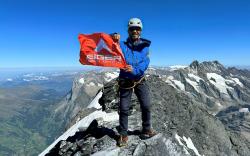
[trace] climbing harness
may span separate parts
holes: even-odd
[[[134,89],[132,88],[136,87],[136,85],[140,84],[143,80],[147,80],[146,79],[144,75],[143,77],[138,80],[138,81],[127,79],[122,79],[122,78],[118,80],[118,84],[119,88],[124,89]]]

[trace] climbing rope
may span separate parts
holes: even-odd
[[[140,80],[136,81],[134,81],[129,80],[130,81],[131,81],[131,86],[127,87],[122,86],[120,83],[120,82],[125,81],[129,81],[127,80],[122,79],[124,80],[119,80],[118,83],[119,88],[124,89],[133,89],[136,85],[140,84],[143,80],[147,80],[146,79],[144,75]]]

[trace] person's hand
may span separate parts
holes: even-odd
[[[111,36],[114,42],[119,43],[120,39],[120,34],[116,33],[113,33]]]
[[[133,71],[133,67],[130,65],[128,65],[124,68],[122,69],[126,72],[128,72],[132,73]]]

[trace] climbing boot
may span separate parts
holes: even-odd
[[[121,147],[126,146],[127,146],[128,142],[128,136],[126,136],[120,135],[117,142],[117,146]]]
[[[158,132],[156,132],[152,129],[144,131],[143,130],[140,136],[141,139],[143,140],[148,139],[158,134],[156,133]]]

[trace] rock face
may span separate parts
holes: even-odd
[[[235,132],[235,133],[239,133],[242,136],[246,138],[249,144],[249,148],[250,146],[250,109],[250,105],[245,105],[243,106],[231,106],[224,110],[219,112],[216,116],[217,117],[226,125],[226,129],[227,128]]]
[[[178,90],[184,91],[193,99],[203,104],[210,113],[215,115],[220,111],[230,106],[239,105],[244,105],[250,103],[250,72],[247,70],[239,70],[235,68],[229,68],[227,69],[217,61],[209,62],[204,62],[200,63],[197,61],[195,61],[188,66],[189,67],[176,69],[176,68],[171,69],[163,74],[158,74],[161,78],[164,81]]]
[[[184,155],[248,155],[250,150],[246,140],[239,135],[226,130],[223,124],[217,119],[206,111],[202,105],[191,99],[184,93],[177,91],[159,78],[151,75],[148,80],[152,95],[152,123],[155,130],[160,133],[156,136],[147,140],[141,140],[139,137],[139,131],[141,127],[140,110],[138,106],[137,101],[133,101],[133,106],[129,120],[129,142],[127,147],[121,148],[116,147],[117,130],[118,120],[110,122],[104,122],[102,118],[93,121],[86,130],[79,131],[73,136],[64,141],[59,142],[47,155],[53,155],[57,154],[62,155],[116,155]],[[109,104],[109,108],[105,106],[107,110],[116,112],[117,111],[116,107],[117,103],[113,103],[113,106]],[[104,91],[103,95],[109,96],[116,93],[108,89],[108,93]],[[102,106],[106,105],[105,101],[102,101]]]
[[[79,115],[78,114],[80,110],[86,108],[96,95],[99,89],[103,87],[104,84],[110,81],[114,78],[118,76],[118,72],[113,71],[111,70],[112,71],[100,72],[97,71],[93,72],[94,71],[89,72],[76,76],[73,82],[72,87],[72,88],[68,94],[56,105],[54,109],[54,113],[52,117],[56,121],[58,122],[59,127],[63,127],[62,128],[66,125],[65,129],[67,129],[72,125],[71,123],[72,119]]]
[[[141,115],[139,105],[137,98],[133,95],[129,119],[129,141],[128,146],[121,148],[116,147],[116,142],[118,135],[118,128],[119,122],[117,116],[119,100],[117,98],[117,87],[115,79],[103,82],[104,86],[98,92],[103,94],[99,101],[102,109],[97,110],[93,108],[88,108],[87,101],[83,106],[84,96],[73,87],[71,95],[75,94],[74,99],[82,99],[69,102],[64,104],[61,110],[65,111],[71,115],[63,117],[71,117],[68,121],[73,121],[78,125],[80,117],[85,120],[94,113],[102,110],[107,115],[96,117],[91,119],[91,124],[80,126],[75,134],[57,143],[46,155],[72,155],[76,156],[81,155],[120,155],[118,156],[129,155],[141,156],[144,155],[160,155],[164,156],[169,155],[239,155],[246,156],[250,154],[249,131],[249,113],[245,108],[249,108],[250,104],[250,72],[246,70],[239,70],[235,68],[226,68],[217,61],[200,63],[195,61],[189,65],[191,66],[183,67],[160,68],[162,69],[149,68],[147,78],[151,93],[152,105],[152,126],[159,134],[154,137],[147,140],[141,140],[139,136],[141,127]],[[93,81],[99,81],[106,77],[99,77],[100,79]],[[76,109],[75,105],[82,105]],[[98,73],[102,75],[108,76],[104,73]],[[232,108],[237,107],[236,112]],[[78,113],[71,110],[78,110]]]

